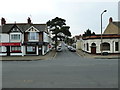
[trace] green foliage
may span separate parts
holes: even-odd
[[[53,39],[55,42],[55,49],[57,46],[57,38],[60,38],[60,40],[64,39],[64,37],[57,34],[62,33],[67,36],[71,36],[71,32],[69,30],[70,27],[65,25],[67,24],[65,23],[66,21],[67,20],[57,17],[53,19],[48,21],[47,24],[47,25],[50,29],[51,32],[52,30],[52,34],[56,36],[53,37]]]
[[[91,30],[87,29],[89,30],[86,30],[86,32],[84,32],[83,36],[86,37],[86,36],[90,36],[95,35],[95,32],[91,33]]]
[[[61,31],[64,35],[72,37],[71,36],[71,32],[69,30],[70,27],[68,26],[63,26],[61,29]]]

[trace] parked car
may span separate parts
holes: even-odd
[[[57,46],[57,52],[61,52],[62,51],[62,47],[61,46]]]
[[[67,44],[63,44],[65,45],[66,48],[67,46]]]
[[[67,47],[69,51],[72,47],[73,46],[67,46]]]
[[[71,47],[70,50],[72,52],[76,52],[76,49],[73,47]]]

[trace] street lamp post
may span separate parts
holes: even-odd
[[[101,56],[102,54],[102,47],[103,49],[102,44],[102,16],[104,12],[107,12],[107,10],[104,10],[101,14]]]

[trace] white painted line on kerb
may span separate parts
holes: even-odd
[[[77,55],[81,57],[84,57],[82,55],[78,54],[78,52],[76,52]]]
[[[54,60],[57,54],[57,51],[53,58]]]

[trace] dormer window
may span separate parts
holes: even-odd
[[[26,32],[28,33],[28,41],[32,42],[36,41],[34,42],[39,41],[39,30],[32,26],[25,31]]]

